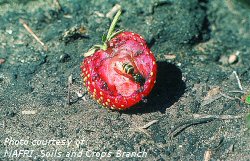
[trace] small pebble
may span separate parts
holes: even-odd
[[[13,32],[11,29],[7,29],[6,32],[11,35]]]
[[[222,55],[219,60],[219,62],[223,65],[229,64],[228,63],[228,57],[224,55]]]
[[[104,17],[106,16],[102,13],[98,11],[94,11],[95,14],[99,17]]]
[[[239,52],[237,52],[235,53],[230,55],[228,59],[228,63],[231,64],[233,64],[237,62],[238,60],[238,58]]]
[[[176,57],[176,55],[172,54],[168,54],[164,55],[165,59],[170,60],[177,58]]]
[[[1,58],[0,59],[0,64],[3,64],[5,61],[5,59]]]
[[[82,100],[86,102],[87,100],[85,96],[84,97],[83,95]]]
[[[85,93],[83,93],[80,91],[75,91],[75,92],[79,98],[82,98],[84,94]]]
[[[72,15],[66,14],[62,16],[69,19],[71,19],[74,17]]]
[[[221,90],[220,91],[220,87],[215,87],[211,89],[207,92],[207,94],[204,98],[204,100],[208,100],[213,98],[215,96],[219,94]]]
[[[23,115],[27,115],[36,114],[38,112],[35,110],[24,110],[21,112]]]
[[[70,55],[66,54],[62,54],[61,56],[60,54],[59,61],[59,62],[63,62],[62,63],[69,61],[70,57]]]

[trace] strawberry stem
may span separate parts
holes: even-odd
[[[113,34],[115,26],[117,23],[121,14],[121,10],[118,10],[118,11],[115,16],[108,31],[107,38],[106,36],[106,41],[111,39],[113,37],[111,37]]]
[[[106,37],[105,35],[102,37],[103,45],[95,45],[90,49],[88,49],[90,50],[83,55],[86,57],[90,56],[94,54],[96,50],[100,49],[105,50],[107,50],[108,45],[107,44],[108,40],[109,41],[118,34],[124,30],[120,30],[116,32],[114,32],[115,27],[118,21],[121,14],[121,10],[118,10],[118,11],[115,16],[112,22],[108,31],[108,33]]]

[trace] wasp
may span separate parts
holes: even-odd
[[[134,66],[128,63],[124,63],[122,66],[122,68],[124,71],[126,73],[132,76],[135,82],[140,83],[138,84],[143,85],[145,82],[145,78],[139,73],[135,73],[135,70]]]

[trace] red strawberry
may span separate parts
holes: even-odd
[[[92,97],[97,100],[97,102],[105,107],[108,107],[112,109],[122,110],[130,107],[141,101],[144,97],[148,96],[154,85],[156,80],[157,67],[155,58],[153,54],[147,46],[146,41],[138,34],[131,32],[117,32],[113,33],[114,27],[122,11],[118,11],[113,21],[106,37],[104,37],[104,45],[96,45],[85,54],[86,57],[83,62],[81,67],[84,83]]]

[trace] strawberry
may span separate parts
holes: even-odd
[[[131,32],[122,32],[124,31],[113,32],[120,15],[122,11],[118,11],[114,19],[108,32],[107,36],[103,36],[104,45],[96,45],[89,50],[85,55],[86,58],[83,60],[81,68],[84,84],[93,98],[100,104],[111,109],[120,110],[127,109],[141,101],[144,97],[148,96],[154,85],[156,80],[157,66],[155,57],[148,47],[145,40],[138,34]]]

